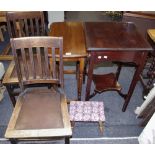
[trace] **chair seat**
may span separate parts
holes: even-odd
[[[103,121],[104,123],[105,119],[104,110],[104,106],[103,102],[93,101],[71,101],[70,104],[70,120],[73,121],[94,121],[92,122],[99,121]]]
[[[30,88],[26,89],[23,93],[21,93],[17,100],[16,106],[15,107],[11,118],[7,129],[5,135],[6,138],[32,138],[59,137],[69,136],[72,134],[71,131],[70,125],[69,118],[67,114],[67,105],[66,100],[64,95],[52,89],[43,88],[39,87],[41,88]],[[65,118],[63,117],[66,116]]]
[[[28,89],[22,94],[20,96],[17,101],[18,102],[22,102],[20,113],[19,113],[15,128],[18,129],[22,130],[23,129],[39,129],[58,128],[62,128],[63,126],[63,124],[61,114],[60,94],[57,92],[53,90],[45,88],[31,88],[33,89]]]

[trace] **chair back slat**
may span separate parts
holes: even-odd
[[[37,52],[37,58],[38,64],[37,62],[38,66],[38,71],[39,77],[43,78],[42,64],[41,55],[40,47],[38,47],[36,48]]]
[[[30,19],[30,25],[31,31],[33,36],[35,36],[34,32],[34,28],[33,19]]]
[[[14,20],[13,22],[14,34],[15,35],[20,37],[18,32],[18,28],[16,28],[17,26],[17,24]]]
[[[47,48],[43,49],[45,50],[45,64],[46,62],[45,67],[45,73],[48,79],[49,77],[50,79],[50,75],[49,72],[50,74],[49,65],[50,65],[49,62],[48,53],[48,49]]]
[[[13,52],[14,58],[16,58],[15,61],[15,65],[16,69],[19,82],[19,84],[22,91],[24,89],[22,81],[22,74],[21,65],[20,60],[21,62],[21,56],[20,58],[17,52]],[[14,45],[15,44],[11,43],[12,49],[15,49]]]
[[[20,28],[24,27],[23,26],[23,20],[19,19],[21,20],[18,20],[17,24],[16,22],[18,31],[19,35],[18,33],[19,37],[25,36],[24,30]],[[18,26],[18,24],[19,24],[19,25]]]
[[[39,27],[39,23],[37,18],[36,17],[35,22],[36,27]],[[39,34],[39,29],[37,29],[37,37]],[[42,32],[41,31],[41,33],[42,33]]]
[[[45,36],[45,25],[43,12],[35,11],[31,11],[33,12],[7,12],[7,15],[6,15],[8,31],[10,36],[10,38],[15,38],[29,36]]]
[[[25,35],[25,36],[29,36],[28,24],[27,19],[24,19],[24,25],[22,29],[24,29]],[[25,30],[24,28],[25,26]]]
[[[56,78],[56,63],[55,52],[55,48],[52,47],[52,65],[53,69],[52,67],[53,71],[53,78]]]
[[[23,70],[22,70],[24,77],[23,75],[23,79],[25,77],[27,81],[29,76],[27,61],[26,54],[26,53],[24,48],[21,48],[21,52],[22,60],[21,59],[22,63],[21,63]]]
[[[62,88],[64,88],[64,82],[63,73],[64,75],[63,70],[63,39],[60,39],[60,45],[59,43],[60,48],[59,51],[60,55],[59,68],[59,72],[58,76],[61,76],[59,77],[62,84]]]
[[[18,77],[21,88],[24,88],[24,86],[29,84],[46,83],[55,84],[59,85],[63,88],[64,87],[63,72],[63,62],[62,55],[63,41],[62,37],[43,37],[39,36],[41,37],[30,37],[12,38],[11,41],[11,45],[14,55],[14,56],[17,72]],[[52,52],[52,55],[50,59],[48,53],[49,53]],[[56,68],[56,64],[59,64],[59,69]],[[50,61],[51,58],[51,63]],[[60,63],[55,63],[58,62]]]
[[[34,63],[34,56],[32,50],[32,48],[29,48],[29,53],[30,59],[30,63],[32,71],[32,78],[35,79],[36,77],[36,75]]]

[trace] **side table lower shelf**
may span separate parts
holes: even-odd
[[[105,91],[117,91],[121,96],[125,98],[126,95],[122,94],[121,91],[122,87],[121,86],[118,82],[116,76],[116,74],[112,73],[108,73],[110,74],[105,74],[101,75],[93,74],[93,79],[92,77],[95,87],[94,91],[89,97],[89,99],[93,97],[98,93],[100,94],[101,93]]]

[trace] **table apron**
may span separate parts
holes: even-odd
[[[94,63],[96,64],[107,61],[117,61],[128,62],[132,62],[138,65],[145,59],[147,52],[148,51],[135,51],[137,52],[133,51],[92,51],[90,52],[89,53],[89,57],[93,59]]]

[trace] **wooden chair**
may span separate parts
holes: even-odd
[[[16,38],[30,36],[45,36],[46,34],[45,27],[44,16],[43,12],[38,11],[24,12],[17,11],[15,12],[6,12],[6,15],[7,27],[10,38]],[[12,52],[11,52],[10,48],[10,44],[9,42],[7,46],[4,50],[5,55],[12,60],[13,58]],[[16,90],[16,88],[12,88],[14,93],[17,94],[19,94],[19,87],[18,85]],[[11,56],[12,58],[12,59],[10,58]]]
[[[63,78],[63,61],[62,57],[63,51],[63,39],[60,37],[24,37],[22,38],[17,38],[11,39],[11,46],[13,51],[15,62],[16,69],[19,81],[19,84],[22,91],[18,97],[18,98],[9,123],[5,135],[6,138],[10,139],[11,143],[16,143],[20,139],[46,139],[48,140],[54,138],[65,138],[65,143],[69,143],[69,138],[72,134],[67,106],[66,98],[63,89],[64,85]],[[57,72],[57,69],[56,61],[59,61],[59,68]],[[51,53],[52,56],[49,58],[47,53]]]
[[[14,38],[30,36],[46,36],[46,34],[44,16],[43,12],[36,11],[26,12],[21,12],[17,11],[19,12],[6,12],[6,16],[7,28],[9,35],[10,38]],[[2,53],[5,53],[2,55],[5,55],[5,60],[12,60],[13,58],[12,53],[10,53],[10,43],[8,43],[4,49]]]
[[[14,38],[30,36],[44,36],[45,34],[45,25],[44,16],[43,12],[38,12],[40,11],[35,12],[36,11],[32,12],[7,12],[6,16],[7,18],[7,24],[8,30],[10,37],[10,38]]]

